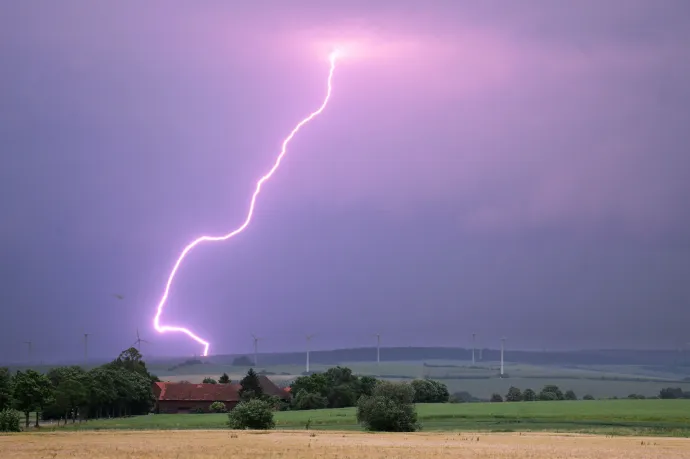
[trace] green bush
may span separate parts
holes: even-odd
[[[231,429],[238,429],[267,430],[275,427],[275,422],[273,416],[273,409],[269,402],[256,398],[246,401],[240,402],[228,415],[229,420],[228,424]]]
[[[322,409],[328,407],[328,399],[320,394],[307,392],[303,388],[296,395],[293,401],[293,405],[294,409],[299,410],[307,410]]]
[[[414,388],[409,383],[397,383],[382,381],[377,384],[371,396],[364,395],[359,398],[357,405],[357,420],[367,431],[406,432],[413,432],[420,429],[417,419],[417,414],[413,402],[415,394]]]
[[[214,413],[224,413],[228,411],[224,403],[222,402],[217,401],[215,402],[214,402],[210,405],[209,410]]]
[[[0,412],[0,432],[20,432],[21,430],[20,425],[21,415],[19,411],[11,409],[6,409],[1,411]]]

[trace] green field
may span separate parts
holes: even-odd
[[[593,401],[444,404],[421,404],[416,407],[424,431],[520,431],[537,430],[624,434],[668,435],[690,437],[690,400],[605,400]],[[224,429],[228,416],[221,414],[178,414],[174,415],[153,415],[107,420],[93,420],[80,424],[68,425],[66,429],[93,430],[126,429],[130,430],[147,429]],[[310,429],[323,430],[359,430],[354,408],[283,412],[276,413],[277,429],[304,429],[310,419]]]

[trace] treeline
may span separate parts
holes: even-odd
[[[563,392],[557,385],[545,385],[538,394],[533,390],[528,388],[523,391],[516,387],[510,387],[508,392],[504,397],[500,394],[494,393],[489,401],[494,402],[546,401],[579,400],[574,391],[570,390]],[[628,394],[627,399],[690,399],[690,392],[685,392],[680,388],[669,388],[661,389],[658,396],[648,397],[638,394]],[[583,400],[594,400],[594,397],[588,394],[581,398]],[[619,399],[619,397],[612,397],[609,399]]]
[[[141,355],[136,348],[130,348],[122,352],[114,361],[87,371],[78,366],[55,367],[45,374],[32,370],[18,371],[13,375],[5,368],[0,368],[0,409],[4,414],[2,419],[14,417],[7,410],[17,410],[24,413],[25,427],[30,425],[30,413],[35,412],[35,426],[39,428],[39,419],[71,421],[102,417],[117,417],[149,413],[155,401],[151,384],[159,379],[149,372]]]
[[[352,373],[351,368],[335,366],[322,373],[315,373],[299,377],[290,385],[290,391],[293,396],[290,409],[303,410],[352,407],[357,405],[358,400],[363,396],[371,396],[380,380],[371,376],[358,376]],[[436,381],[425,379],[411,381],[410,385],[414,392],[413,403],[444,403],[449,401],[450,394],[445,384]]]

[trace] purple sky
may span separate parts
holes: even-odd
[[[154,336],[151,319],[173,261],[184,245],[203,233],[224,233],[242,223],[256,179],[269,169],[284,137],[300,119],[319,106],[324,95],[330,49],[337,44],[346,50],[334,77],[334,93],[326,112],[296,136],[280,169],[262,191],[252,225],[237,240],[198,247],[180,269],[163,322],[186,323],[213,343],[212,354],[249,351],[252,332],[265,337],[264,351],[303,349],[305,333],[317,333],[314,348],[369,345],[378,331],[386,345],[468,345],[471,332],[477,332],[481,344],[495,347],[504,334],[513,348],[676,347],[689,341],[690,301],[690,129],[690,4],[684,0],[359,1],[115,1],[25,1],[0,4],[0,197],[0,360],[26,353],[22,340],[31,339],[42,358],[80,356],[82,329],[92,332],[92,355],[109,355],[132,343],[137,326],[153,342],[152,354],[192,354],[201,348],[183,335]]]

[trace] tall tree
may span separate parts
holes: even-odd
[[[13,393],[16,407],[25,414],[25,426],[29,427],[29,416],[32,411],[36,411],[36,417],[35,426],[39,427],[39,413],[52,401],[53,389],[50,380],[47,376],[32,370],[28,370],[25,372],[18,371],[14,378],[14,388]]]
[[[86,374],[75,372],[60,381],[55,390],[55,403],[64,415],[65,424],[70,417],[74,423],[80,408],[85,406],[88,402],[89,394],[89,386]]]
[[[263,394],[263,390],[260,384],[260,381],[258,376],[251,367],[244,378],[240,382],[241,387],[239,391],[240,398],[243,400],[249,400],[255,398],[261,398]]]
[[[104,414],[113,415],[112,411],[117,397],[117,392],[114,380],[116,376],[116,370],[105,367],[99,367],[89,371],[89,378],[91,382],[90,387],[90,395],[89,397],[92,414],[99,418]]]
[[[221,384],[229,384],[231,381],[229,376],[224,372],[221,376],[218,381]]]
[[[2,367],[0,370],[0,411],[1,411],[12,406],[12,378],[8,368]]]
[[[511,386],[505,398],[506,403],[507,402],[516,402],[523,401],[524,395],[519,388],[515,387],[516,386]]]

